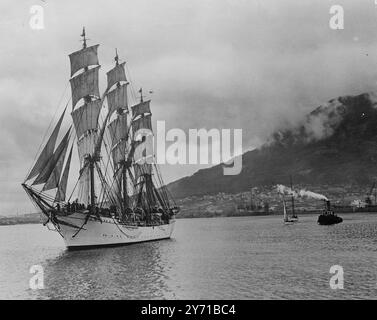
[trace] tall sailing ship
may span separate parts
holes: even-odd
[[[163,182],[159,169],[154,160],[153,152],[148,152],[147,141],[153,136],[150,105],[150,100],[144,100],[142,89],[138,90],[141,98],[129,108],[128,86],[130,82],[125,62],[120,63],[117,51],[115,58],[115,66],[107,72],[107,87],[101,97],[99,89],[99,71],[100,67],[97,53],[99,45],[88,46],[84,27],[82,35],[83,48],[69,55],[71,70],[71,93],[72,109],[69,129],[62,134],[61,142],[56,146],[69,101],[56,124],[44,147],[40,153],[22,185],[25,191],[41,213],[44,220],[44,225],[51,226],[62,236],[67,247],[71,249],[96,246],[116,245],[170,238],[174,228],[175,216],[179,210]],[[78,178],[70,180],[70,167],[75,158],[73,152],[74,147],[78,149],[77,165],[79,169]],[[137,94],[133,92],[135,100]]]

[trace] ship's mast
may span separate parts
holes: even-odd
[[[128,208],[129,206],[128,196],[127,187],[127,163],[128,162],[124,161],[121,163],[122,169],[122,178],[123,192],[122,196],[123,200],[123,205],[124,209]],[[119,58],[118,53],[116,48],[115,50],[116,54],[114,58],[116,66],[120,65],[119,64]],[[118,115],[122,113],[123,113],[123,110],[122,109],[118,109]],[[117,85],[118,89],[120,87],[120,83],[118,81]]]
[[[83,37],[83,49],[87,48],[87,42],[86,44],[87,39],[86,38],[85,27],[83,27],[83,31],[82,32],[81,37]]]
[[[89,159],[90,178],[90,190],[91,208],[92,212],[94,211],[95,203],[95,197],[94,180],[94,161],[95,161],[91,156]]]
[[[85,159],[89,162],[90,178],[90,197],[91,211],[94,212],[95,204],[95,182],[94,173],[95,161],[96,161],[95,157],[90,156]],[[86,44],[87,39],[86,36],[85,27],[83,27],[83,31],[81,35],[83,39],[83,49],[87,49],[87,42]],[[89,103],[93,100],[92,99],[89,95],[85,97],[84,96],[85,103]],[[90,69],[86,66],[84,69],[85,73],[86,72]]]
[[[142,208],[142,215],[150,222],[155,209],[161,210],[166,213],[175,214],[170,207],[168,191],[164,185],[156,163],[154,176],[152,163],[139,161],[151,155],[144,156],[144,152],[135,156],[137,146],[144,142],[146,135],[139,140],[138,130],[149,129],[152,133],[152,113],[150,109],[150,99],[144,100],[143,89],[139,88],[140,102],[132,106],[128,107],[127,87],[129,83],[125,71],[125,62],[119,62],[117,49],[115,49],[115,67],[107,73],[107,86],[105,92],[101,95],[99,88],[99,72],[100,66],[97,53],[98,45],[87,45],[86,31],[84,26],[81,35],[82,49],[69,54],[71,69],[70,76],[73,126],[79,159],[79,176],[77,184],[78,188],[77,201],[81,204],[90,205],[90,211],[87,217],[94,213],[100,218],[98,207],[108,203],[116,207],[116,212],[132,207],[136,204]],[[68,159],[64,161],[70,140],[72,130],[71,126],[56,149],[55,146],[61,123],[65,113],[66,108],[35,164],[28,174],[25,181],[36,178],[32,185],[44,184],[43,189],[38,194],[25,184],[24,188],[45,214],[52,220],[51,210],[55,210],[52,203],[58,203],[59,207],[65,201],[68,177],[72,155],[73,143],[70,149]],[[100,154],[103,143],[109,158],[107,163],[111,165],[109,171],[107,165],[103,175],[99,162],[103,160]],[[49,198],[43,196],[43,191],[58,188],[54,202]],[[99,122],[100,112],[106,98],[108,111],[104,121]],[[111,144],[110,149],[104,135],[106,127],[110,134]],[[110,178],[115,177],[112,185],[105,180],[107,172]],[[95,189],[95,179],[102,184],[102,188]],[[127,192],[134,193],[131,198]]]
[[[292,191],[291,201],[292,203],[292,217],[296,217],[295,212],[295,205],[294,201],[293,188],[292,175],[290,175],[290,187]]]
[[[69,55],[71,64],[71,73],[72,107],[72,116],[77,138],[79,156],[81,169],[78,198],[80,202],[91,206],[91,210],[93,213],[96,204],[95,183],[95,169],[100,158],[95,149],[99,125],[98,120],[102,105],[98,83],[98,72],[100,67],[97,54],[98,45],[88,47],[85,28],[84,26],[81,35],[82,47],[81,49]]]
[[[117,197],[120,201],[120,205],[123,209],[129,207],[129,201],[127,183],[127,170],[128,162],[125,155],[126,149],[128,142],[128,116],[127,118],[128,108],[127,88],[128,82],[125,73],[124,66],[125,62],[119,64],[119,58],[117,50],[115,48],[115,58],[114,56],[115,66],[107,73],[108,79],[108,102],[110,115],[114,111],[116,114],[116,118],[109,124],[109,128],[112,141],[112,151],[111,151],[114,163],[115,175],[115,179],[117,179]],[[111,90],[111,89],[115,84],[115,88]]]

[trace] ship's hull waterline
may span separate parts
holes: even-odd
[[[115,64],[107,73],[107,87],[105,92],[100,93],[99,82],[101,65],[98,58],[98,44],[88,46],[84,27],[81,35],[83,44],[82,48],[69,55],[71,70],[70,76],[71,94],[64,108],[53,130],[48,129],[49,137],[38,154],[22,185],[31,200],[64,239],[66,245],[69,249],[103,246],[112,246],[170,238],[173,231],[175,214],[180,211],[163,181],[158,165],[144,160],[154,159],[154,153],[138,152],[145,137],[153,134],[152,125],[151,99],[144,100],[143,89],[139,89],[140,99],[128,99],[127,88],[129,77],[126,73],[125,61],[119,61],[117,50],[114,58]],[[58,139],[67,108],[69,103],[73,103],[69,121],[70,125],[62,139]],[[71,162],[80,167],[78,181],[70,181],[73,177],[70,173]],[[122,212],[122,223],[109,215]],[[77,147],[78,159],[72,158],[73,147]],[[67,192],[69,185],[75,186]],[[123,223],[131,220],[136,223]],[[106,115],[101,113],[104,107]],[[55,195],[51,192],[56,189]]]
[[[63,238],[67,249],[87,249],[95,247],[117,246],[143,242],[167,239],[171,237],[174,228],[175,220],[170,220],[168,224],[149,226],[142,226],[119,224],[114,219],[106,217],[101,217],[102,222],[92,216],[85,224],[85,216],[81,213],[74,213],[68,216],[58,216],[59,222],[58,231]],[[72,226],[82,227],[81,230]]]

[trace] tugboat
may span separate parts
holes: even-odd
[[[318,217],[318,221],[317,221],[319,225],[331,225],[340,223],[344,220],[343,219],[335,214],[331,209],[330,201],[329,200],[325,200],[325,209],[323,213]]]

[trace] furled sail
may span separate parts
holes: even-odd
[[[77,136],[79,138],[86,132],[89,130],[96,130],[98,127],[98,120],[101,108],[101,102],[100,98],[95,100],[91,101],[76,109],[71,113]]]
[[[127,103],[127,84],[123,84],[123,85],[118,86],[113,90],[109,92],[107,96],[108,102],[109,113],[111,114],[115,111],[120,108],[126,109],[128,108]]]
[[[66,109],[67,108],[65,108],[62,114],[51,135],[34,166],[30,172],[26,180],[33,178],[39,174],[46,166],[48,162],[53,154],[55,147],[56,142],[61,125]]]
[[[55,199],[55,202],[65,201],[67,185],[70,167],[71,159],[72,155],[73,145],[72,145],[62,176],[60,180],[58,188]]]
[[[93,65],[98,65],[99,63],[97,54],[97,50],[99,45],[95,45],[80,50],[73,53],[69,55],[71,67],[71,76],[72,76],[79,70],[83,68],[86,68]]]
[[[71,79],[70,79],[72,94],[72,103],[73,109],[79,100],[87,96],[93,96],[100,97],[98,82],[98,72],[100,67],[97,66],[82,73]]]
[[[51,175],[59,161],[63,153],[64,153],[69,142],[69,136],[71,128],[69,128],[69,129],[60,143],[58,147],[50,158],[48,162],[36,179],[33,183],[32,185],[35,185],[45,183],[48,181]]]
[[[117,64],[114,68],[107,72],[107,84],[108,82],[107,88],[109,89],[115,84],[119,82],[124,81],[126,82],[127,80],[125,73],[125,69],[124,68],[125,62],[124,62],[120,64]]]
[[[140,116],[138,115],[151,114],[150,105],[150,100],[147,100],[149,101],[141,102],[139,104],[132,106],[133,119],[134,118]]]

